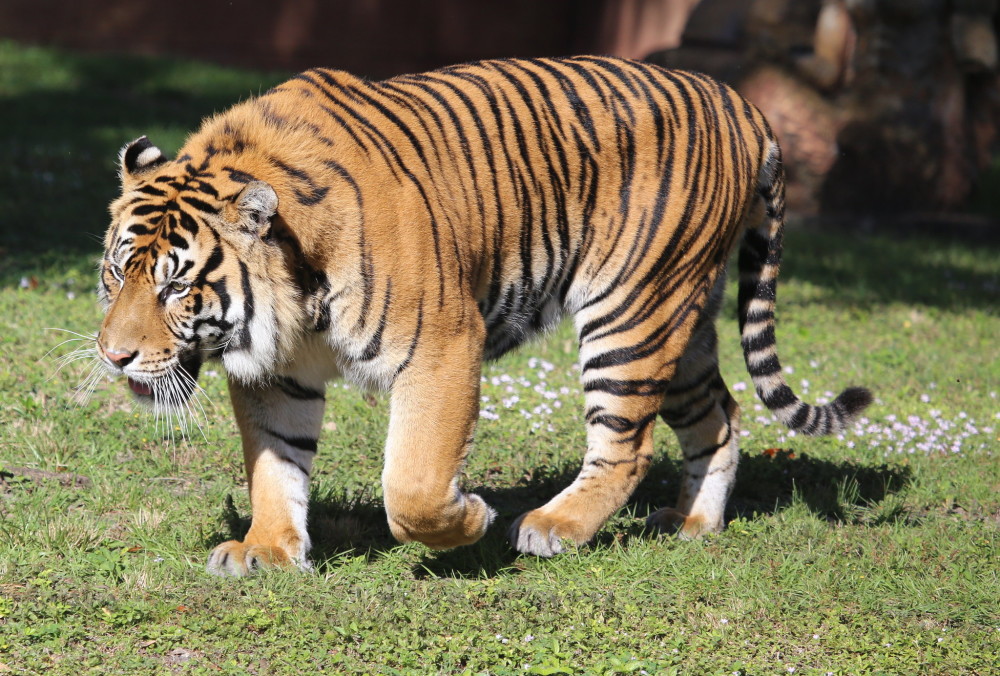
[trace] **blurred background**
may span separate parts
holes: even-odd
[[[486,57],[605,53],[706,72],[734,85],[763,110],[781,138],[790,179],[788,205],[798,219],[884,231],[926,230],[996,240],[1000,231],[1000,80],[998,76],[998,0],[515,0],[470,2],[463,0],[174,0],[168,3],[117,0],[3,0],[0,9],[0,141],[0,227],[6,243],[39,244],[14,231],[37,215],[37,200],[88,182],[90,171],[72,162],[99,162],[104,173],[112,170],[115,148],[132,136],[164,128],[167,138],[194,127],[200,118],[302,69],[324,64],[376,79]],[[171,80],[178,59],[269,73],[248,88],[246,81],[197,73]],[[75,137],[73,144],[52,147],[59,136]],[[97,206],[113,196],[111,189],[91,202]],[[67,165],[67,147],[76,155]]]

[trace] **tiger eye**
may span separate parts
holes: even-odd
[[[172,290],[176,292],[180,292],[188,288],[188,286],[186,283],[179,281],[173,281],[168,285]]]

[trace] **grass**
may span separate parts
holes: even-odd
[[[779,348],[798,392],[815,401],[848,384],[868,384],[878,396],[866,420],[841,439],[803,439],[784,432],[754,398],[739,354],[731,292],[721,325],[723,371],[744,411],[743,459],[725,533],[693,543],[642,532],[641,517],[676,500],[680,472],[676,444],[663,425],[656,430],[659,459],[629,505],[608,524],[594,544],[549,561],[514,555],[502,533],[513,517],[553,496],[578,470],[584,439],[572,334],[567,327],[484,370],[483,416],[465,480],[499,510],[499,523],[479,545],[441,554],[392,541],[385,523],[378,490],[387,413],[384,397],[332,386],[311,501],[315,574],[266,573],[246,580],[216,579],[203,572],[209,548],[246,530],[249,508],[237,435],[221,374],[208,370],[201,378],[210,400],[202,437],[175,439],[132,405],[123,384],[107,382],[82,406],[72,392],[87,373],[72,364],[56,373],[60,327],[87,334],[98,326],[93,265],[116,184],[114,159],[120,143],[146,132],[165,148],[176,148],[201,116],[267,86],[280,77],[165,60],[81,56],[0,42],[0,312],[6,319],[0,338],[0,673],[378,673],[989,674],[1000,661],[1000,412],[997,349],[1000,258],[993,244],[800,230],[790,232],[779,298]]]

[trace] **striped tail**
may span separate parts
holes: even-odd
[[[854,387],[846,389],[831,403],[820,406],[806,404],[792,391],[784,377],[777,353],[774,322],[777,277],[781,259],[785,204],[785,188],[780,149],[773,141],[768,157],[762,168],[758,184],[758,191],[766,211],[760,225],[748,228],[742,240],[738,261],[740,278],[738,298],[739,327],[746,365],[758,395],[766,406],[790,429],[809,435],[825,435],[843,431],[872,400],[871,393],[866,388]]]

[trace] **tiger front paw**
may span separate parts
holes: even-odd
[[[299,568],[307,571],[310,567],[304,559],[297,561],[280,547],[257,544],[249,544],[233,540],[218,545],[210,554],[207,565],[208,572],[214,575],[223,576],[241,577],[249,575],[257,570],[267,568]]]
[[[508,532],[508,538],[512,546],[520,552],[548,558],[562,553],[574,545],[582,545],[590,541],[595,533],[587,530],[576,520],[545,512],[540,508],[524,514],[513,523]]]
[[[496,512],[478,495],[459,492],[449,504],[443,507],[427,501],[412,501],[408,504],[396,500],[391,507],[387,500],[387,513],[389,526],[394,537],[401,542],[419,541],[431,549],[442,550],[471,544],[481,539],[496,516]]]

